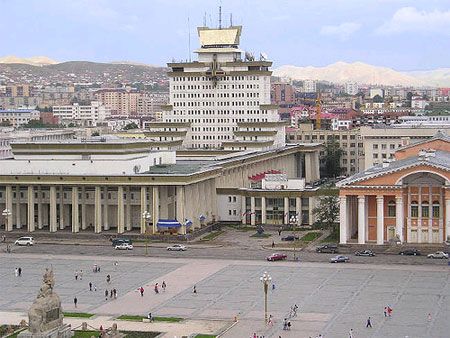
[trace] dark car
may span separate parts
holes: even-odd
[[[414,248],[415,249],[406,249],[399,252],[399,255],[404,255],[415,256],[419,256],[421,255],[420,251]]]
[[[346,256],[340,255],[336,255],[338,256],[333,257],[330,259],[330,263],[345,263],[349,261],[349,258]]]
[[[274,253],[267,257],[268,262],[269,261],[274,261],[283,260],[287,258],[287,256],[286,254],[278,253]]]
[[[338,248],[336,244],[324,244],[326,245],[322,245],[316,248],[316,252],[321,253],[333,253],[333,254],[338,252]]]
[[[355,256],[367,256],[371,257],[375,256],[375,253],[373,251],[369,250],[365,250],[361,251],[357,251],[355,252]]]
[[[112,240],[112,246],[116,247],[117,246],[125,243],[126,244],[130,244],[131,246],[132,242],[130,239],[126,238],[115,238],[113,239]]]
[[[299,239],[299,237],[297,236],[291,235],[289,235],[280,239],[283,241],[294,241]]]

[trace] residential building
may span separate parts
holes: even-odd
[[[29,97],[30,95],[30,85],[26,84],[20,84],[18,85],[6,85],[5,92],[5,96],[8,97]]]
[[[111,116],[110,110],[104,105],[97,101],[93,101],[88,105],[80,105],[79,103],[75,103],[71,105],[63,106],[53,106],[53,115],[59,118],[60,122],[67,124],[72,123],[83,126],[96,126],[98,122],[102,122]]]
[[[317,82],[318,81],[314,80],[307,79],[303,81],[303,92],[308,93],[313,93],[317,92]]]
[[[450,190],[448,184],[450,180],[450,139],[446,134],[439,132],[433,137],[413,144],[406,145],[394,152],[394,161],[381,163],[338,183],[340,190],[340,244],[355,243],[361,244],[374,243],[381,245],[387,242],[416,243],[441,244],[445,241],[450,240]]]
[[[345,85],[345,92],[350,95],[356,95],[359,91],[359,87],[357,83],[355,82],[347,82]]]
[[[142,102],[138,102],[141,97],[142,99],[142,94],[130,88],[114,88],[110,89],[101,89],[95,92],[96,101],[100,101],[104,105],[111,111],[111,115],[133,115],[138,113],[138,105],[142,111],[146,109],[146,105]]]
[[[369,97],[372,99],[376,96],[378,95],[379,96],[382,98],[384,98],[384,89],[380,88],[370,88],[369,91]]]
[[[271,86],[271,101],[273,104],[280,105],[285,105],[294,104],[295,102],[295,89],[291,84],[283,83],[273,83]]]
[[[30,109],[8,109],[6,110],[0,110],[0,123],[8,124],[14,127],[19,127],[27,123],[31,120],[40,120],[40,113],[38,110]]]

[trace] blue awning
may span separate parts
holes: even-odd
[[[161,219],[157,222],[157,227],[175,228],[183,226],[176,220],[167,220]]]
[[[187,220],[185,223],[185,226],[188,227],[193,225],[193,222],[191,220]]]

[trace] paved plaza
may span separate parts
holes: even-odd
[[[25,311],[36,296],[44,268],[52,265],[56,276],[56,290],[60,294],[65,311],[73,311],[73,298],[75,294],[79,300],[79,311],[91,312],[109,318],[122,314],[145,314],[149,311],[158,316],[174,316],[201,321],[222,323],[229,322],[236,316],[240,321],[222,336],[248,338],[255,332],[266,337],[315,337],[320,333],[326,338],[348,337],[348,332],[352,327],[355,337],[398,337],[421,338],[428,337],[445,338],[450,330],[450,271],[447,266],[427,266],[343,264],[309,263],[187,259],[122,257],[46,256],[42,258],[32,254],[17,254],[13,255],[1,255],[0,276],[0,305],[2,311]],[[275,317],[274,326],[266,326],[263,321],[264,315],[263,290],[259,278],[265,270],[272,276],[275,289],[269,291],[269,313]],[[282,331],[282,322],[293,304],[299,305],[298,316],[291,319],[292,331]],[[104,289],[118,288],[119,296],[117,300],[104,300]],[[167,291],[155,295],[153,285],[164,280],[168,285]],[[388,305],[393,308],[392,318],[384,318],[383,308]],[[80,269],[84,271],[83,280],[75,281],[74,272]],[[15,277],[13,268],[21,266],[23,270],[23,277]],[[372,319],[373,329],[366,329],[365,324],[369,315]],[[93,263],[101,266],[101,273],[92,273]],[[136,289],[142,285],[145,289],[144,297],[140,296]],[[89,281],[96,285],[98,291],[89,291]],[[106,274],[112,275],[112,284],[106,284]],[[209,329],[214,330],[224,329],[223,323]],[[192,292],[194,284],[198,291],[197,295]]]

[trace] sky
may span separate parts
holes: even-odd
[[[103,62],[127,60],[162,66],[173,59],[184,60],[189,58],[189,39],[192,51],[198,47],[197,26],[203,25],[204,17],[209,26],[218,26],[218,7],[221,3],[223,26],[229,25],[231,12],[234,25],[242,25],[241,48],[252,52],[256,55],[264,51],[273,62],[275,67],[288,64],[300,66],[325,66],[339,61],[352,62],[358,61],[399,70],[426,70],[450,66],[450,0],[236,0],[0,0],[0,56],[13,55],[24,57],[43,55],[59,61],[82,60]],[[191,52],[191,59],[197,56]]]

